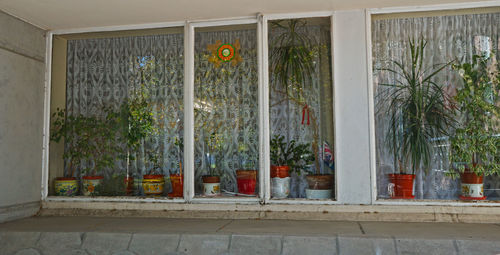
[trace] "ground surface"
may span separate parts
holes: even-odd
[[[500,224],[427,223],[373,222],[307,221],[277,220],[225,220],[191,219],[90,217],[36,217],[0,224],[0,254],[181,254],[500,254]]]

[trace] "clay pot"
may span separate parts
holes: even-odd
[[[220,195],[220,177],[218,176],[202,176],[203,184],[204,189],[203,194],[207,196],[216,196]]]
[[[125,190],[127,196],[132,195],[134,191],[134,178],[129,176],[125,176],[124,178]]]
[[[276,166],[272,165],[271,168],[271,178],[273,178],[277,177],[282,178],[289,177],[289,170],[290,170],[289,166]]]
[[[179,174],[170,174],[170,179],[172,186],[172,192],[167,195],[170,197],[183,197],[183,175]]]
[[[388,174],[390,182],[388,189],[389,195],[394,199],[415,199],[414,192],[414,188],[413,190],[415,175],[409,174]]]
[[[96,189],[102,182],[104,178],[103,176],[83,176],[82,179],[82,192],[84,196],[93,196],[98,195]]]
[[[78,194],[78,180],[74,177],[59,177],[54,180],[54,185],[55,195],[58,196],[74,196]]]
[[[163,193],[165,181],[164,180],[164,175],[143,175],[142,188],[143,186],[144,193],[145,195],[154,196],[159,196]]]
[[[329,174],[326,174],[322,175],[310,175],[306,176],[306,179],[308,183],[309,189],[318,190],[331,190],[333,186],[333,184],[334,176]]]
[[[458,197],[462,200],[483,200],[487,198],[484,195],[483,175],[479,176],[473,172],[472,172],[467,169],[462,173],[460,174],[461,178],[461,192],[462,194]]]
[[[237,178],[237,182],[238,192],[243,194],[254,195],[255,193],[256,184],[257,176],[257,170],[236,170]]]

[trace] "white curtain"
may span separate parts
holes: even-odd
[[[178,34],[92,39],[69,40],[67,52],[67,72],[66,109],[69,115],[100,116],[103,112],[103,107],[110,107],[117,111],[120,109],[121,104],[125,103],[132,90],[140,86],[141,76],[141,67],[148,61],[153,63],[154,67],[150,75],[158,79],[157,86],[151,89],[153,103],[154,115],[157,121],[158,134],[142,143],[141,148],[135,152],[131,152],[136,158],[131,164],[130,172],[135,178],[140,177],[149,171],[145,150],[158,152],[160,160],[160,173],[164,174],[175,173],[179,171],[179,161],[183,159],[181,149],[175,145],[175,139],[182,139],[183,121],[183,34]],[[109,175],[117,173],[126,173],[126,160],[117,160],[115,168],[111,169],[105,169],[104,175]]]
[[[429,17],[407,18],[400,18],[376,20],[372,21],[372,36],[374,77],[375,105],[380,105],[378,94],[382,93],[385,88],[379,87],[378,83],[393,83],[395,77],[386,72],[378,70],[389,67],[393,68],[391,61],[404,59],[408,60],[407,51],[408,47],[407,43],[409,38],[422,38],[427,41],[424,56],[425,66],[429,68],[437,64],[441,64],[454,60],[470,62],[473,55],[488,50],[500,52],[500,13],[479,14]],[[416,179],[415,194],[418,199],[457,199],[459,192],[459,181],[446,177],[445,173],[448,169],[446,143],[437,146],[445,146],[445,152],[435,154],[432,168],[426,176],[423,171],[418,173]],[[387,174],[392,173],[394,169],[392,156],[385,145],[385,131],[389,122],[384,112],[376,112],[376,142],[377,164],[377,185],[379,198],[388,198],[387,186],[388,182]],[[453,95],[455,90],[461,83],[461,79],[451,68],[447,68],[437,77],[437,81],[445,85],[445,89],[448,94]],[[498,177],[492,176],[485,179],[485,194],[490,199],[498,199],[500,195],[500,181]]]

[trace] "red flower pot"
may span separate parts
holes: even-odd
[[[467,169],[462,173],[460,174],[461,178],[461,192],[462,194],[458,197],[462,200],[483,200],[487,198],[484,195],[483,175],[479,176],[473,172],[472,172]]]
[[[172,192],[167,195],[170,197],[183,197],[183,175],[179,174],[170,174],[170,179],[172,186]]]
[[[415,175],[409,174],[388,174],[390,180],[389,191],[391,198],[396,199],[414,199],[415,197],[413,193],[413,190]]]
[[[280,178],[285,178],[290,176],[289,174],[289,170],[290,170],[289,166],[283,165],[285,166],[277,166],[271,165],[271,169],[270,174],[271,172],[271,178],[279,177]]]
[[[237,178],[237,180],[238,192],[244,194],[253,195],[255,194],[256,182],[257,170],[236,170]]]

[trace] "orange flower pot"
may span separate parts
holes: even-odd
[[[389,193],[389,195],[394,199],[414,199],[415,197],[413,193],[413,190],[415,175],[409,174],[388,174],[390,180],[389,189],[388,187]]]
[[[183,197],[183,175],[179,174],[172,174],[170,175],[170,179],[172,186],[172,192],[167,195],[170,197]]]

